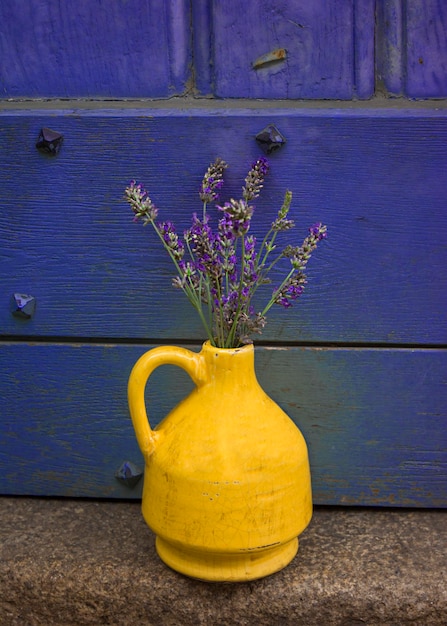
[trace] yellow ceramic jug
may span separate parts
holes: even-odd
[[[292,560],[298,549],[298,535],[307,527],[312,515],[311,485],[307,449],[303,436],[289,417],[262,390],[255,376],[253,344],[234,349],[219,349],[206,342],[200,353],[177,347],[158,347],[145,353],[133,368],[129,381],[129,406],[138,442],[145,459],[145,469],[142,510],[146,522],[156,535],[156,548],[159,556],[169,567],[191,577],[211,581],[244,581],[259,578],[280,570]],[[147,380],[154,369],[163,364],[178,365],[189,374],[197,387],[155,429],[151,429],[146,415],[144,393]]]

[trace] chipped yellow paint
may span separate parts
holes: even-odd
[[[258,69],[267,65],[272,64],[276,62],[285,60],[287,56],[287,51],[283,48],[279,48],[261,56],[254,61],[252,65],[254,69]]]
[[[252,345],[234,349],[213,348],[207,341],[199,353],[176,347],[164,346],[149,351],[141,357],[134,367],[129,380],[129,406],[137,438],[146,462],[142,508],[144,519],[157,536],[156,547],[160,558],[173,569],[195,578],[217,581],[241,581],[259,578],[280,570],[292,560],[298,549],[298,535],[307,527],[312,515],[311,486],[307,447],[302,435],[290,418],[266,395],[257,382],[254,367],[254,349]],[[155,368],[164,364],[173,364],[185,369],[197,387],[153,431],[150,426],[146,414],[144,391],[147,379]]]

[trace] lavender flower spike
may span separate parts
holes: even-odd
[[[245,185],[243,188],[243,198],[248,202],[258,197],[263,186],[264,179],[269,170],[269,163],[265,157],[259,157],[255,163],[254,162],[245,180]]]
[[[327,238],[327,226],[321,223],[317,223],[309,228],[309,234],[303,242],[302,246],[296,249],[294,255],[291,259],[292,266],[297,270],[303,270],[307,264],[313,252],[316,248],[318,243],[322,240]]]
[[[180,241],[175,229],[174,224],[170,221],[166,221],[158,225],[158,229],[163,238],[164,243],[167,249],[171,250],[172,256],[178,261],[182,261],[184,254],[184,244]]]
[[[253,212],[253,207],[249,206],[246,201],[242,199],[238,200],[230,199],[230,201],[225,203],[223,207],[219,206],[217,208],[224,212],[224,216],[231,225],[231,229],[234,236],[239,237],[247,233],[250,227],[250,223]]]
[[[275,232],[279,232],[288,230],[292,229],[295,225],[294,221],[287,218],[290,208],[292,197],[292,193],[287,189],[285,196],[283,204],[281,208],[278,213],[278,215],[274,222],[272,222],[272,230]]]
[[[219,157],[214,161],[216,162],[210,164],[207,171],[204,176],[199,193],[200,199],[205,203],[214,202],[219,198],[219,194],[217,192],[223,185],[223,173],[228,166],[226,162]]]
[[[146,192],[141,185],[136,183],[136,181],[132,181],[125,190],[125,196],[131,207],[135,215],[134,219],[137,220],[142,218],[145,225],[148,223],[152,222],[157,218],[158,211]]]

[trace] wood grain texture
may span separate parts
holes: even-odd
[[[353,2],[354,20],[354,30],[353,34],[354,54],[353,64],[354,66],[354,89],[353,98],[366,99],[373,97],[375,90],[375,25],[376,3],[369,0],[358,0]]]
[[[185,0],[169,0],[162,2],[147,0],[134,0],[106,2],[102,0],[78,0],[74,3],[61,0],[15,0],[0,3],[0,56],[2,63],[0,82],[0,97],[7,98],[128,97],[164,97],[184,93],[189,75],[190,51],[190,31],[189,2]]]
[[[212,5],[208,0],[195,0],[191,4],[191,13],[193,38],[194,73],[195,71],[194,84],[198,95],[207,96],[213,96],[214,88],[212,53],[214,47],[213,38],[213,33],[211,21]]]
[[[352,2],[291,0],[233,0],[223,3],[209,3],[199,0],[193,14],[193,24],[198,68],[204,70],[198,85],[202,92],[229,98],[324,98],[345,99],[370,97],[374,89],[374,2],[370,0]],[[286,48],[287,56],[284,61],[270,64],[255,70],[252,64],[257,58],[278,48]],[[205,19],[209,28],[200,28]]]
[[[284,243],[299,243],[316,220],[328,224],[329,236],[309,264],[309,287],[293,310],[273,309],[262,339],[269,341],[367,342],[446,345],[447,339],[446,298],[447,234],[445,175],[447,164],[447,119],[445,111],[316,110],[285,109],[268,112],[236,109],[223,115],[218,111],[130,111],[4,112],[0,116],[0,186],[0,331],[1,335],[41,336],[203,339],[204,335],[195,314],[181,293],[170,288],[173,269],[150,230],[132,222],[130,210],[122,198],[125,185],[134,177],[146,185],[160,211],[160,219],[174,219],[180,232],[189,225],[192,212],[200,209],[197,191],[207,164],[219,154],[230,163],[225,190],[229,197],[239,194],[247,170],[259,152],[254,136],[269,123],[275,123],[288,140],[284,148],[271,157],[271,171],[255,211],[253,231],[263,235],[280,205],[286,188],[294,193],[292,214],[297,223],[296,235],[284,237]],[[42,156],[34,147],[41,126],[57,129],[66,136],[60,154],[54,158]],[[14,292],[34,294],[38,303],[34,319],[25,322],[10,315],[9,298]]]
[[[258,348],[256,354],[256,369],[260,383],[300,427],[309,445],[315,503],[321,504],[419,506],[446,506],[447,460],[446,408],[447,404],[447,352],[443,350],[329,349],[301,348]],[[130,491],[115,480],[114,474],[124,459],[141,463],[126,404],[126,385],[131,368],[140,355],[152,346],[80,345],[4,343],[0,345],[2,416],[0,423],[0,493],[13,494],[113,497],[139,497],[141,485]],[[183,370],[168,365],[153,372],[147,387],[147,407],[153,427],[193,386]]]
[[[443,0],[411,0],[406,8],[406,18],[407,22],[406,37],[407,48],[406,52],[407,78],[406,95],[412,98],[432,98],[447,97],[447,3]]]
[[[442,0],[385,0],[377,4],[377,53],[376,60],[379,85],[391,95],[404,96],[412,98],[445,98],[447,94],[447,4]]]

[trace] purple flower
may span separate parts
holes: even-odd
[[[196,213],[194,213],[192,226],[184,233],[184,239],[194,257],[194,261],[196,269],[208,277],[212,287],[216,286],[219,282],[222,273],[222,269],[218,252],[218,243],[215,235],[209,225],[207,215],[203,221],[199,220]]]
[[[256,238],[253,236],[248,236],[245,241],[244,253],[243,274],[243,284],[251,288],[256,282],[258,278],[258,275],[256,271]]]
[[[216,162],[210,164],[207,171],[204,176],[199,192],[200,199],[205,203],[216,201],[220,195],[217,192],[223,187],[223,174],[228,165],[219,157],[214,161]]]
[[[131,207],[134,213],[134,222],[141,218],[145,224],[152,222],[157,218],[158,211],[146,192],[141,185],[136,183],[136,181],[131,181],[129,185],[125,190],[125,196]]]
[[[287,290],[287,296],[292,300],[296,300],[303,293],[304,289],[304,288],[301,284],[299,285],[291,284]]]
[[[254,162],[245,180],[245,185],[243,188],[243,198],[248,202],[258,197],[263,185],[264,179],[269,170],[269,163],[265,157],[259,157],[255,163]]]
[[[286,296],[282,296],[277,298],[276,303],[279,304],[285,308],[288,308],[292,306],[291,302],[290,302]]]
[[[183,258],[184,254],[184,248],[183,244],[179,239],[177,233],[175,232],[175,228],[174,224],[170,221],[165,221],[167,222],[159,223],[158,228],[161,235],[165,243],[166,247],[172,254],[175,260],[179,261]]]
[[[317,241],[321,241],[323,239],[327,238],[327,226],[324,225],[320,222],[319,222],[310,227],[309,230],[310,235],[316,239]]]
[[[273,300],[275,304],[278,304],[286,308],[292,307],[292,302],[298,299],[304,291],[304,286],[307,282],[306,277],[302,272],[297,272],[290,277],[281,288],[277,288],[273,293]]]
[[[199,314],[211,343],[222,348],[236,347],[249,342],[252,334],[261,333],[266,321],[265,315],[275,303],[289,309],[303,293],[307,281],[304,271],[311,256],[320,241],[326,238],[327,227],[318,222],[310,227],[308,235],[300,246],[287,245],[280,251],[278,244],[281,232],[290,230],[296,224],[288,215],[293,194],[287,190],[282,206],[260,244],[249,232],[254,210],[252,201],[258,197],[269,169],[266,157],[260,157],[253,164],[247,175],[240,199],[231,199],[218,208],[217,228],[213,230],[207,210],[207,204],[218,199],[218,194],[223,184],[223,174],[228,165],[220,158],[210,164],[198,192],[203,203],[201,217],[194,213],[191,225],[184,233],[181,241],[171,220],[156,222],[158,211],[144,189],[133,180],[126,189],[126,198],[132,209],[135,219],[142,219],[145,224],[150,223],[176,266],[178,276],[173,279],[173,285],[183,291]],[[291,266],[282,283],[274,290],[263,309],[257,313],[254,303],[263,286],[271,282],[268,273],[284,258],[289,259]]]
[[[247,233],[250,226],[250,222],[253,212],[253,207],[249,206],[245,200],[237,200],[231,199],[230,201],[225,203],[224,206],[218,206],[217,208],[224,213],[224,217],[226,220],[226,224],[233,234],[234,236],[239,237]]]
[[[306,266],[319,241],[327,238],[327,227],[319,223],[318,223],[309,228],[309,236],[305,238],[301,247],[294,248],[288,247],[284,256],[290,256],[292,266],[297,270],[303,270]]]

